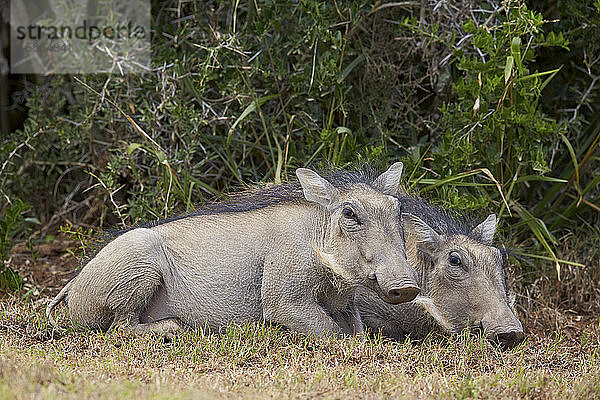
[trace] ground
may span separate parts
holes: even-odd
[[[42,243],[36,248],[37,253],[34,257],[31,252],[24,243],[20,243],[12,248],[10,260],[10,265],[24,278],[25,282],[26,290],[32,290],[36,295],[40,292],[46,296],[55,296],[70,279],[79,264],[79,262],[75,254],[78,250],[78,244],[75,240],[66,239],[62,235],[47,243]]]
[[[59,329],[49,326],[44,314],[45,305],[65,284],[78,264],[77,259],[68,251],[77,249],[77,243],[58,236],[53,242],[41,245],[35,260],[23,244],[13,248],[10,264],[26,278],[26,287],[19,296],[4,296],[0,300],[0,399],[27,398],[232,398],[485,398],[600,398],[600,321],[597,316],[576,316],[557,310],[553,323],[543,324],[523,314],[528,339],[515,349],[503,352],[479,337],[467,334],[450,337],[431,337],[421,341],[397,342],[378,337],[362,340],[357,338],[335,339],[316,342],[299,334],[260,324],[233,327],[220,336],[188,331],[168,343],[154,336],[135,337],[123,331],[109,333],[81,332],[73,329],[62,306],[56,311]]]

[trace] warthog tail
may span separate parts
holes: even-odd
[[[48,305],[46,308],[46,315],[49,321],[53,327],[57,326],[56,322],[52,316],[51,314],[53,309],[62,301],[64,300],[67,295],[68,291],[72,284],[73,280],[71,280]]]

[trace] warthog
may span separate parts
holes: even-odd
[[[136,333],[155,332],[169,336],[184,326],[203,327],[218,331],[232,323],[240,324],[252,320],[267,320],[310,335],[363,333],[363,324],[351,301],[356,288],[360,285],[373,289],[385,302],[398,303],[412,300],[419,292],[416,271],[407,263],[401,228],[397,192],[403,163],[395,163],[375,180],[336,187],[313,171],[301,168],[295,171],[300,184],[277,185],[236,195],[228,202],[222,202],[189,215],[130,230],[112,240],[70,281],[47,307],[47,314],[52,324],[51,310],[66,297],[71,318],[85,328],[106,330],[119,326],[128,327]]]
[[[403,212],[402,217],[408,261],[417,269],[422,293],[413,302],[401,305],[388,305],[378,300],[365,291],[358,291],[355,301],[365,325],[375,331],[381,330],[382,334],[395,338],[400,338],[408,334],[414,337],[422,337],[433,331],[459,332],[467,327],[481,329],[487,333],[489,339],[498,343],[505,348],[513,347],[524,339],[522,325],[511,309],[504,272],[504,258],[502,252],[492,244],[497,222],[494,213],[475,228],[465,226],[454,219],[447,212],[429,205],[421,200],[402,196],[401,201]]]

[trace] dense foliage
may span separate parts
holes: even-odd
[[[67,222],[82,226],[115,226],[179,213],[252,181],[285,181],[297,166],[328,164],[345,167],[364,160],[382,166],[399,159],[405,162],[406,187],[435,202],[462,211],[499,213],[503,235],[517,256],[524,282],[555,279],[561,274],[574,282],[564,290],[574,290],[584,276],[586,292],[569,293],[567,304],[596,304],[590,279],[598,276],[590,264],[598,263],[600,208],[599,169],[600,111],[596,84],[600,75],[599,21],[600,1],[555,1],[419,2],[388,3],[363,0],[325,2],[303,1],[153,2],[153,70],[136,75],[12,76],[20,88],[12,93],[13,109],[27,114],[19,129],[13,129],[1,143],[0,195],[9,203],[22,199],[34,206],[27,215],[39,218],[41,235]]]

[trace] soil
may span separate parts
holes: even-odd
[[[19,273],[20,276],[24,278],[25,286],[25,291],[30,291],[35,295],[40,294],[44,296],[51,297],[55,296],[70,279],[72,277],[80,263],[75,254],[77,254],[79,243],[59,235],[53,241],[46,243],[42,243],[35,247],[33,254],[27,247],[25,243],[19,243],[12,248],[8,262],[10,267]]]

